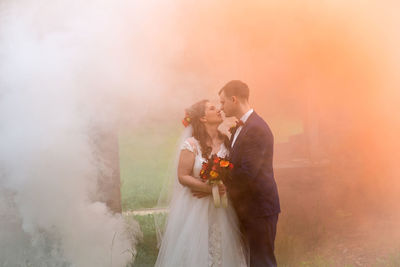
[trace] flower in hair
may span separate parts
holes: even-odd
[[[185,112],[185,116],[183,120],[182,119],[182,124],[186,127],[190,125],[192,120],[187,112]]]

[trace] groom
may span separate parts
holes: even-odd
[[[280,207],[279,198],[273,170],[273,136],[268,125],[249,105],[249,87],[243,82],[236,79],[227,83],[219,92],[221,107],[227,117],[235,116],[239,121],[233,130],[231,138],[231,150],[230,159],[234,166],[231,177],[225,181],[226,187],[239,219],[242,234],[249,249],[250,267],[277,266],[274,251],[274,244],[276,233],[276,229]]]

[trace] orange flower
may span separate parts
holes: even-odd
[[[205,171],[206,170],[201,170],[200,173],[200,175],[203,175]]]
[[[190,122],[190,118],[186,118],[182,120],[182,124],[186,127],[189,126]]]
[[[211,171],[210,174],[211,178],[216,179],[219,175],[217,172],[213,171]]]
[[[187,113],[186,112],[185,117],[182,121],[182,122],[185,127],[189,126],[190,122],[191,124],[191,119]]]
[[[224,168],[229,166],[230,162],[229,164],[229,161],[223,160],[220,161],[220,166]]]
[[[221,158],[215,157],[214,159],[214,163],[219,163],[220,159]]]

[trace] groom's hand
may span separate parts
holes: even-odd
[[[236,117],[226,117],[223,122],[218,126],[218,130],[223,134],[227,136],[229,139],[231,136],[231,134],[230,129],[236,125],[237,119]]]

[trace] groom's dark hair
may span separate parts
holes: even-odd
[[[239,98],[248,100],[249,98],[249,89],[246,83],[243,82],[239,80],[233,80],[229,82],[224,86],[223,86],[219,92],[219,96],[223,91],[227,97],[236,96]]]

